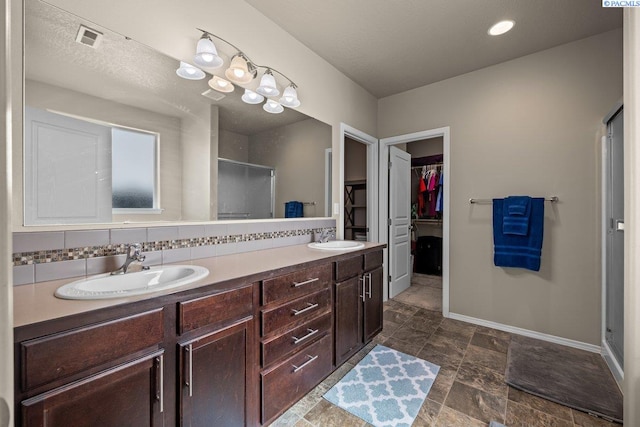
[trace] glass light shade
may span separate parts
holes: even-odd
[[[241,98],[245,103],[250,104],[258,104],[264,101],[264,97],[261,95],[249,89],[245,89],[245,91]]]
[[[223,59],[218,55],[217,50],[212,40],[207,37],[203,37],[198,41],[196,50],[196,54],[194,58],[194,62],[198,65],[204,67],[213,68],[217,68],[221,67],[223,63]]]
[[[241,84],[246,84],[252,81],[254,77],[252,73],[249,72],[248,65],[246,59],[239,55],[233,56],[233,58],[229,67],[225,72],[227,79],[234,83]]]
[[[262,95],[269,97],[278,96],[280,93],[277,88],[274,76],[269,72],[265,72],[260,81],[260,86],[255,91]]]
[[[284,107],[279,103],[276,101],[269,99],[263,106],[263,108],[266,112],[274,114],[282,113],[284,111]]]
[[[231,93],[234,89],[234,85],[230,82],[217,76],[213,76],[213,78],[209,80],[208,85],[213,89],[217,91],[225,93]]]
[[[494,25],[488,30],[488,34],[495,36],[503,34],[511,30],[515,24],[515,22],[511,20],[504,20],[499,22]]]
[[[297,92],[295,88],[291,85],[284,89],[283,95],[278,102],[284,106],[294,108],[300,106],[300,102],[297,96]]]
[[[185,62],[180,61],[180,67],[176,70],[176,74],[181,77],[185,79],[193,80],[197,80],[204,79],[205,75],[204,71]]]

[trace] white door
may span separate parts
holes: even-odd
[[[389,217],[390,221],[389,228],[389,274],[390,278],[389,291],[390,298],[394,297],[409,287],[411,279],[410,258],[410,211],[411,199],[410,194],[411,184],[410,180],[411,166],[411,155],[391,145],[389,155]]]
[[[43,224],[86,223],[111,222],[112,217],[111,172],[111,128],[38,109],[27,107],[25,111],[25,219],[25,225]]]

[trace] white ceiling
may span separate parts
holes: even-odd
[[[305,45],[378,98],[402,92],[556,46],[623,26],[621,9],[603,8],[599,0],[269,0],[245,0]],[[505,35],[494,37],[487,35],[490,26],[504,18],[516,21],[514,29]]]

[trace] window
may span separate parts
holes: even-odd
[[[159,206],[157,186],[157,168],[158,134],[127,129],[112,127],[112,206],[114,213],[132,212],[149,213],[155,210],[159,210]]]

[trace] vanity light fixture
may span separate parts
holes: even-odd
[[[225,93],[229,93],[234,91],[234,85],[230,82],[224,79],[214,75],[212,79],[209,80],[208,85],[213,89]]]
[[[278,102],[284,106],[294,108],[298,107],[300,104],[297,95],[296,87],[293,83],[285,89],[283,95]]]
[[[266,112],[274,114],[282,113],[284,111],[284,107],[281,104],[274,100],[270,99],[268,99],[266,103],[263,106],[263,108]]]
[[[224,72],[227,79],[234,83],[241,85],[248,84],[254,79],[257,74],[257,72],[251,63],[247,61],[246,57],[241,53],[237,53],[232,59],[229,68]]]
[[[204,71],[200,70],[200,69],[185,62],[180,61],[180,67],[176,70],[176,74],[181,77],[190,80],[199,80],[204,79],[205,75]]]
[[[245,91],[241,98],[245,103],[250,104],[258,104],[264,101],[265,98],[261,95],[249,89],[245,89]]]
[[[275,78],[272,73],[271,69],[267,69],[263,75],[261,79],[259,87],[256,90],[256,92],[264,96],[278,96],[280,93],[276,85]]]
[[[509,31],[514,27],[515,23],[513,20],[504,20],[495,24],[488,30],[488,34],[494,36],[501,35]]]
[[[233,91],[236,85],[245,86],[251,83],[258,75],[260,68],[264,70],[258,88],[254,91],[246,88],[242,98],[245,103],[252,104],[258,104],[269,98],[263,106],[264,111],[275,114],[285,111],[283,107],[296,108],[301,104],[297,94],[297,85],[281,72],[269,66],[257,64],[253,61],[240,49],[228,41],[205,30],[198,29],[202,34],[197,44],[194,62],[203,68],[214,69],[221,67],[225,61],[218,54],[216,47],[211,39],[214,38],[230,46],[237,52],[232,58],[228,67],[224,73],[224,77],[214,74],[208,83],[211,88],[222,93],[228,93]],[[205,72],[187,63],[180,62],[181,66],[176,73],[181,77],[194,80],[205,78]],[[288,82],[288,86],[284,90],[283,96],[279,99],[270,99],[281,95],[274,74],[275,72]]]
[[[204,32],[199,40],[197,44],[195,57],[194,58],[194,62],[198,65],[204,67],[213,68],[213,69],[221,67],[223,64],[223,59],[218,54],[215,46],[208,33]]]

